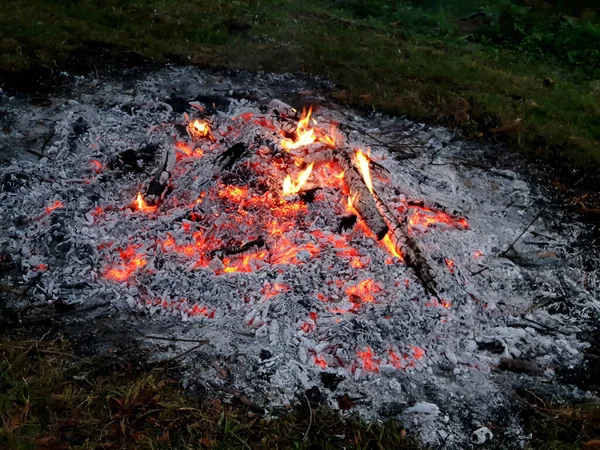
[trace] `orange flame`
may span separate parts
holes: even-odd
[[[314,134],[314,129],[309,126],[311,116],[312,112],[312,106],[307,113],[304,109],[300,119],[295,133],[296,137],[295,141],[286,138],[281,141],[281,145],[284,149],[289,150],[298,148],[315,142],[316,138]]]
[[[292,182],[291,176],[287,175],[284,179],[282,189],[284,197],[295,194],[300,191],[308,179],[313,169],[314,163],[311,163],[306,169],[300,172],[296,180]]]
[[[196,120],[192,121],[189,126],[192,134],[195,136],[200,137],[210,137],[210,127],[208,123],[202,121]]]
[[[157,206],[155,206],[147,205],[141,193],[138,192],[135,202],[137,210],[148,213],[155,212],[157,208]]]
[[[385,247],[392,256],[397,258],[401,261],[405,260],[404,259],[402,254],[399,249],[397,249],[395,245],[392,242],[390,238],[390,233],[389,233],[379,242],[382,242]]]
[[[369,164],[370,164],[369,156],[365,155],[361,149],[357,150],[355,155],[358,166],[363,177],[364,182],[371,193],[373,193],[373,187]]]
[[[415,227],[419,226],[427,228],[432,227],[438,224],[445,224],[460,229],[468,229],[469,225],[467,220],[463,218],[455,219],[448,214],[440,211],[437,212],[427,208],[420,208],[420,210],[415,211],[409,219],[409,224],[411,227]]]

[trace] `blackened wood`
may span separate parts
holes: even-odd
[[[342,217],[342,218],[339,225],[337,229],[337,233],[340,234],[346,231],[353,229],[357,221],[357,216],[353,214],[352,214]]]
[[[238,246],[230,246],[215,250],[211,251],[210,253],[212,257],[217,256],[221,257],[227,255],[235,255],[247,252],[248,251],[255,247],[260,248],[266,247],[266,241],[261,237],[250,241],[245,244]]]
[[[426,291],[438,298],[437,287],[434,271],[422,253],[416,241],[409,235],[408,228],[408,224],[406,218],[400,221],[396,217],[375,191],[373,197],[379,210],[389,227],[389,234],[390,240],[402,256],[407,266],[411,268],[426,290]]]
[[[158,144],[148,144],[136,150],[132,149],[128,149],[116,155],[110,159],[108,165],[111,170],[120,169],[124,171],[137,172],[142,172],[144,168],[143,166],[153,161],[159,148]]]
[[[248,151],[248,147],[243,143],[240,142],[235,144],[231,147],[226,150],[216,157],[214,164],[215,168],[218,172],[229,170],[235,165],[237,161],[244,157]]]
[[[174,148],[170,148],[163,153],[163,158],[153,178],[150,182],[144,199],[151,205],[157,204],[163,199],[167,192],[167,189],[170,184],[171,174],[174,168],[176,161],[176,152]]]

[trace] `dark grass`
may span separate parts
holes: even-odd
[[[85,58],[91,42],[109,49],[115,59],[141,55],[151,61],[160,62],[170,58],[195,64],[272,71],[304,71],[330,78],[339,84],[338,100],[463,129],[472,137],[508,138],[514,147],[566,169],[594,173],[600,166],[600,78],[598,41],[600,26],[594,2],[527,1],[533,8],[508,0],[457,1],[327,0],[250,0],[244,1],[100,0],[6,0],[0,4],[0,67],[5,76],[33,67],[43,67],[55,73],[85,61],[88,70],[95,65],[94,58]],[[464,18],[483,11],[490,22],[465,31]]]
[[[397,450],[421,449],[399,423],[391,421],[381,426],[368,424],[352,418],[344,419],[338,414],[312,403],[309,411],[306,397],[298,400],[295,406],[270,419],[261,417],[242,404],[226,396],[220,400],[212,390],[195,399],[185,395],[174,371],[131,362],[118,362],[117,358],[81,358],[76,355],[67,340],[57,335],[38,336],[30,332],[19,331],[0,337],[0,448],[5,449],[234,449],[349,449]],[[596,404],[552,404],[530,392],[520,392],[524,407],[524,421],[532,439],[528,449],[567,450],[587,448],[600,436],[600,406]],[[495,438],[494,448],[504,448],[500,435]]]
[[[111,361],[105,358],[83,359],[76,357],[66,339],[35,337],[30,333],[13,333],[0,339],[0,448],[7,449],[297,449],[420,449],[398,423],[390,422],[380,427],[351,419],[345,420],[313,403],[310,412],[305,399],[299,400],[298,405],[269,420],[259,416],[243,405],[218,399],[213,391],[205,399],[193,399],[183,395],[181,385],[168,370]]]

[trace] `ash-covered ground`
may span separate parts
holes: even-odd
[[[521,163],[501,148],[466,142],[450,131],[375,114],[366,115],[326,102],[327,82],[290,75],[204,72],[194,68],[168,68],[148,74],[105,82],[89,77],[70,79],[69,87],[43,105],[31,105],[24,98],[0,96],[2,115],[0,190],[0,240],[3,251],[19,262],[31,287],[27,296],[4,306],[15,310],[59,302],[82,313],[64,320],[74,328],[88,326],[99,318],[125,324],[138,332],[142,347],[157,360],[177,358],[185,368],[187,384],[192,390],[212,390],[218,385],[241,392],[267,412],[311,398],[346,414],[357,414],[371,421],[396,417],[434,448],[469,448],[476,439],[491,448],[501,441],[505,448],[521,448],[527,441],[520,424],[515,388],[526,387],[559,398],[586,398],[589,394],[556,382],[556,370],[580,364],[587,345],[581,337],[598,320],[597,277],[598,257],[586,242],[587,229],[552,205],[551,198],[515,170]],[[352,212],[339,168],[329,164],[314,169],[306,182],[311,195],[281,196],[283,178],[299,176],[298,159],[323,147],[370,150],[375,191],[407,227],[435,274],[438,295],[429,294],[414,272],[388,246],[376,240],[362,222],[348,223]],[[285,151],[281,122],[268,107],[277,98],[297,106],[314,104],[315,143]],[[164,199],[155,207],[142,200],[162,156],[177,154]],[[210,125],[210,137],[197,137],[185,131],[194,119]],[[494,433],[471,434],[484,425]],[[206,338],[209,343],[185,353]]]

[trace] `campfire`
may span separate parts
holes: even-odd
[[[452,438],[459,447],[471,438],[456,431],[475,422],[465,416],[492,422],[499,407],[514,408],[504,386],[496,382],[495,371],[502,358],[534,360],[542,369],[531,376],[551,378],[554,366],[580,360],[584,344],[571,332],[600,308],[592,296],[593,281],[578,264],[558,264],[562,256],[573,251],[573,236],[582,233],[575,222],[558,232],[536,216],[544,199],[511,170],[484,166],[494,152],[455,140],[450,132],[379,115],[364,117],[342,107],[324,106],[318,95],[296,94],[295,102],[278,100],[291,92],[307,91],[302,82],[281,76],[222,78],[189,69],[169,69],[137,80],[126,90],[116,82],[99,86],[81,81],[60,111],[14,104],[16,130],[2,137],[7,147],[20,145],[28,123],[41,123],[54,113],[51,138],[41,136],[41,161],[20,160],[3,169],[0,210],[8,219],[2,227],[7,249],[20,258],[27,279],[37,282],[30,294],[43,305],[59,301],[88,308],[96,304],[109,317],[135,325],[145,335],[167,334],[176,343],[166,348],[144,340],[157,359],[178,356],[192,338],[210,341],[197,353],[186,353],[190,381],[234,386],[259,404],[278,407],[296,402],[298,393],[317,388],[325,404],[344,410],[350,408],[371,419],[397,415],[419,429],[425,441],[433,443]],[[550,310],[566,287],[575,310]],[[520,426],[510,414],[503,425],[518,435]],[[548,339],[547,330],[561,329],[560,339]],[[499,399],[492,408],[490,392]]]

